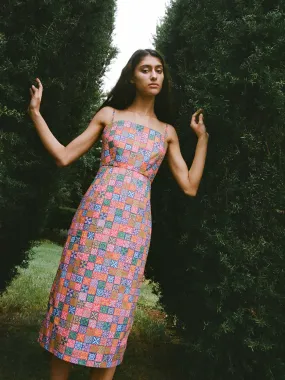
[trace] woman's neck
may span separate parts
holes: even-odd
[[[152,97],[144,98],[140,96],[136,96],[135,100],[133,102],[128,108],[127,110],[133,112],[137,113],[143,116],[155,117],[154,109],[154,105],[155,97]]]

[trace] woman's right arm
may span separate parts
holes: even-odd
[[[88,151],[99,138],[105,125],[111,121],[112,115],[112,107],[105,107],[95,114],[95,115],[89,124],[86,130],[77,137],[66,146],[62,145],[55,137],[50,130],[39,110],[43,91],[43,87],[39,79],[37,78],[39,88],[32,86],[30,92],[32,97],[28,112],[34,124],[38,134],[43,144],[52,157],[54,158],[57,165],[62,167],[67,166]]]

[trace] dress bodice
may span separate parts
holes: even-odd
[[[105,127],[102,134],[102,147],[100,167],[103,166],[114,166],[136,171],[147,177],[152,182],[162,162],[167,150],[167,143],[166,139],[167,133],[167,124],[163,133],[149,127],[125,120],[112,121],[113,122]]]

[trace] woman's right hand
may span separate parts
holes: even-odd
[[[40,110],[41,98],[42,100],[43,87],[41,82],[39,78],[35,78],[38,83],[39,88],[33,85],[32,86],[29,90],[31,95],[31,100],[27,111],[30,115],[33,112],[39,112]]]

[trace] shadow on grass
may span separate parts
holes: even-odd
[[[9,320],[2,316],[0,320],[0,355],[1,359],[0,372],[0,380],[49,380],[49,368],[50,354],[41,348],[37,342],[40,320],[23,321],[20,316]],[[186,372],[183,369],[183,364],[187,363],[182,345],[173,343],[166,335],[160,341],[147,336],[135,326],[129,337],[128,346],[123,361],[117,368],[114,378],[114,380],[165,380],[188,379]],[[82,366],[73,366],[69,380],[79,380],[88,379],[89,373],[89,369]]]
[[[3,321],[1,317],[0,338],[0,355],[1,359],[0,374],[0,378],[3,380],[23,380],[27,379],[36,380],[43,380],[48,379],[47,375],[48,363],[48,357],[43,354],[36,342],[37,336],[37,325],[30,324],[12,323],[8,320]]]

